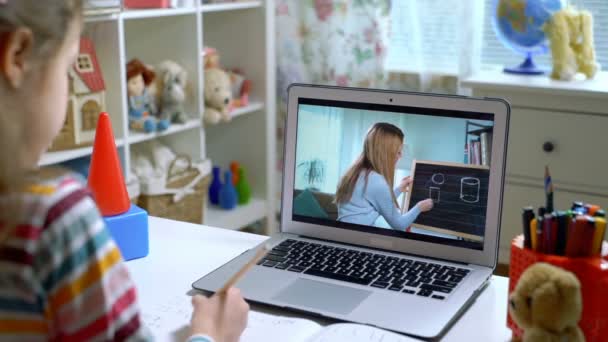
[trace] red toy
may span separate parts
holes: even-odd
[[[116,147],[109,115],[106,113],[101,113],[98,120],[88,181],[88,185],[92,191],[97,205],[103,216],[114,216],[128,212],[131,205],[125,183]]]

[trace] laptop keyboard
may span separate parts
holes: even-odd
[[[414,260],[405,258],[389,256],[354,250],[288,239],[273,248],[258,264],[262,266],[358,284],[442,300],[446,298],[471,270],[467,269]]]

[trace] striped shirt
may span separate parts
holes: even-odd
[[[65,175],[31,186],[19,197],[27,217],[21,219],[10,236],[0,244],[0,340],[36,341],[41,340],[85,341],[101,341],[146,340],[151,339],[141,322],[136,297],[136,292],[119,251],[87,190],[74,176]],[[0,225],[0,231],[7,228]]]

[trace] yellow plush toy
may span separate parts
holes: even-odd
[[[587,78],[593,78],[601,66],[596,61],[593,36],[593,19],[591,13],[587,11],[581,11],[575,10],[571,6],[555,12],[544,28],[550,42],[553,64],[553,69],[551,74],[551,78],[561,80],[570,80],[579,72],[583,73]]]
[[[546,263],[536,263],[524,271],[510,297],[509,310],[511,316],[518,326],[524,330],[523,342],[550,341],[560,342],[564,341],[573,342],[585,341],[585,337],[578,325],[582,312],[582,299],[579,281],[573,273]]]
[[[204,87],[205,109],[204,114],[204,122],[210,124],[216,124],[222,121],[226,122],[231,120],[231,115],[230,110],[232,103],[232,96],[230,79],[227,73],[221,69],[217,68],[211,68],[206,70],[205,71],[204,76],[205,80]]]

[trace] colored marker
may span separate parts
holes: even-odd
[[[553,203],[553,185],[548,166],[545,166],[545,183],[546,205],[546,210],[549,212],[553,212],[554,208]]]
[[[565,255],[572,257],[577,256],[578,251],[581,243],[581,233],[582,229],[580,226],[582,222],[582,216],[574,216],[570,222],[568,228],[568,239],[567,239]]]
[[[557,228],[555,248],[555,254],[563,256],[565,254],[566,242],[568,237],[567,232],[568,225],[570,218],[566,212],[560,211],[556,213]]]
[[[584,214],[585,214],[584,206],[585,206],[584,202],[578,201],[574,202],[573,203],[571,209],[574,213],[583,215]]]
[[[586,204],[585,207],[585,213],[591,216],[595,216],[595,214],[597,211],[601,209],[601,207],[597,205],[590,204]]]
[[[593,253],[594,255],[598,255],[601,253],[602,243],[603,242],[606,229],[606,220],[604,217],[600,217],[596,216],[595,219],[595,232],[593,240]]]
[[[580,249],[578,255],[583,256],[591,256],[593,253],[593,243],[595,232],[595,219],[592,217],[587,215],[583,217],[583,220],[581,242]]]
[[[537,248],[536,250],[541,253],[545,253],[544,226],[544,207],[542,211],[540,207],[539,210],[539,214],[537,218],[536,234],[537,236]],[[541,216],[541,212],[543,213]]]
[[[523,208],[523,216],[522,214],[523,222],[524,245],[524,247],[529,249],[532,247],[531,240],[530,228],[531,228],[530,224],[531,222],[534,218],[535,217],[533,207],[530,206],[528,207]]]
[[[605,218],[606,216],[606,214],[604,210],[602,209],[600,209],[596,211],[594,215],[596,217],[601,217]]]
[[[555,254],[557,233],[557,223],[553,214],[546,213],[544,217],[543,224],[544,246],[544,253],[549,254]]]
[[[533,218],[531,222],[530,223],[530,234],[531,246],[532,250],[536,251],[538,250],[537,237],[537,231],[536,233],[537,227],[537,218]]]

